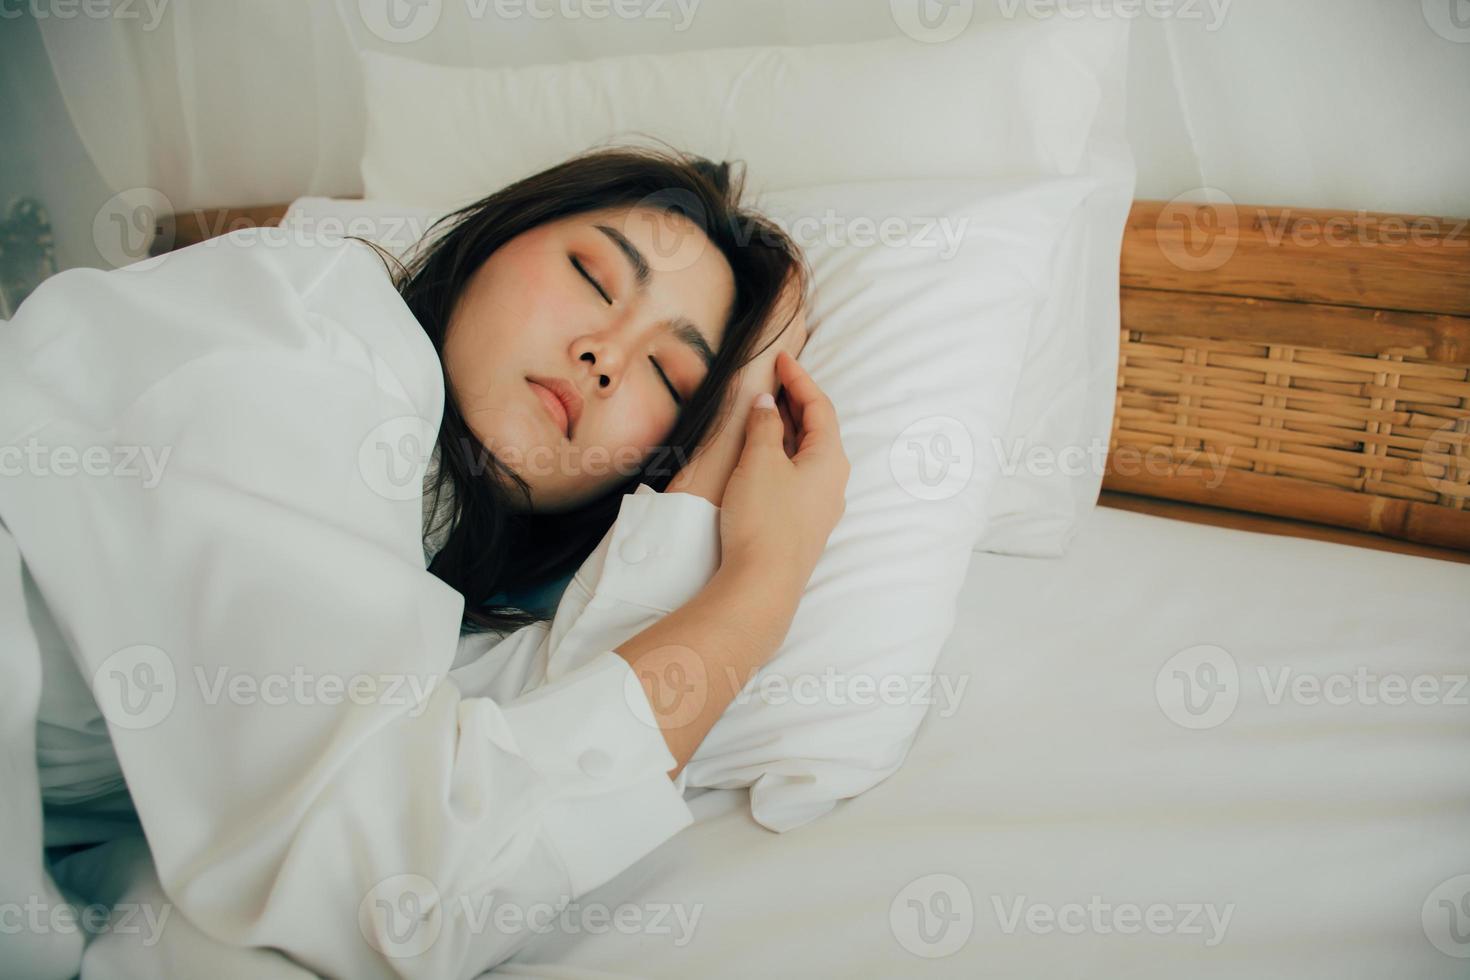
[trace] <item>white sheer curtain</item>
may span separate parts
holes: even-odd
[[[44,42],[73,123],[106,182],[115,191],[151,187],[175,208],[272,203],[307,194],[358,195],[363,113],[355,52],[372,47],[446,65],[511,65],[733,45],[861,40],[898,33],[894,10],[923,3],[937,16],[946,0],[250,0],[139,0],[136,17],[40,19]],[[1136,11],[1129,120],[1140,171],[1139,195],[1165,198],[1209,186],[1243,202],[1470,215],[1470,1],[1455,0],[1064,0]],[[947,0],[976,18],[1054,15],[1059,0]],[[643,17],[595,16],[596,11],[645,10]],[[428,31],[392,27],[428,15]]]

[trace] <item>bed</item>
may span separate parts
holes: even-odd
[[[774,835],[752,822],[743,790],[711,790],[689,797],[697,822],[635,866],[579,900],[497,973],[530,977],[961,976],[1458,977],[1470,970],[1470,408],[1470,242],[1464,223],[1399,216],[1137,202],[1125,242],[1118,396],[1103,499],[1063,559],[974,554],[919,737],[898,773],[809,827]],[[162,951],[172,972],[304,976],[269,950],[223,950],[185,929]],[[174,248],[246,224],[277,221],[285,206],[195,213],[167,218],[164,239]],[[110,976],[153,975],[159,953],[107,934],[88,948],[89,967]],[[92,894],[144,902],[157,891],[144,854],[120,854],[109,881],[90,882]],[[1342,244],[1322,235],[1343,221],[1359,230]]]

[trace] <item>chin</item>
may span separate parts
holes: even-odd
[[[531,420],[509,413],[497,415],[489,425],[475,427],[473,431],[481,444],[498,459],[519,474],[551,455],[551,449],[542,430]]]

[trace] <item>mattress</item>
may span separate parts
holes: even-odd
[[[931,708],[903,767],[885,782],[811,825],[777,836],[750,820],[743,790],[715,790],[690,801],[699,821],[640,863],[570,907],[498,974],[545,977],[1149,977],[1236,978],[1465,977],[1470,967],[1470,566],[1326,543],[1213,528],[1099,507],[1064,559],[1033,560],[976,553],[968,573],[958,623],[941,660]]]

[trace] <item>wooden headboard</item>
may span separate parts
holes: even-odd
[[[1470,560],[1470,230],[1466,221],[1376,213],[1138,201],[1128,220],[1121,261],[1122,330],[1115,416],[1102,503],[1192,520]],[[176,249],[244,226],[278,223],[286,205],[187,212],[163,219],[159,240]]]
[[[1226,207],[1137,202],[1129,219],[1122,259],[1122,331],[1116,412],[1105,486],[1111,490],[1329,525],[1427,545],[1470,551],[1470,232],[1466,222],[1414,216],[1238,206]]]

